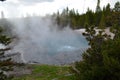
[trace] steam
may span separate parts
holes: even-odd
[[[38,17],[29,17],[25,18],[20,18],[8,20],[14,25],[12,28],[13,31],[11,32],[14,32],[18,38],[18,39],[15,44],[13,50],[15,52],[19,52],[22,54],[25,61],[26,62],[36,62],[46,64],[63,64],[70,63],[74,61],[80,60],[81,54],[82,54],[81,49],[83,49],[87,48],[87,43],[83,36],[80,34],[76,32],[68,27],[65,28],[61,30],[58,29],[59,26],[56,25],[53,18],[49,17],[42,17],[44,18]]]

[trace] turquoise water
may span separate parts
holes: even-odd
[[[34,51],[36,50],[33,51],[32,49],[32,51],[30,50],[31,53],[34,53],[29,55],[29,58],[27,53],[26,55],[25,53],[25,59],[29,62],[36,62],[44,64],[67,64],[77,61],[81,60],[81,56],[83,51],[86,49],[87,49],[88,45],[88,44],[85,38],[80,34],[77,34],[77,32],[74,36],[74,37],[67,35],[68,36],[64,35],[63,37],[63,34],[61,38],[60,34],[57,38],[52,37],[52,36],[47,39],[44,40],[39,46],[41,45],[42,48],[38,50]],[[35,45],[32,46],[36,47]]]
[[[76,35],[73,39],[72,36],[63,37],[65,38],[63,39],[58,39],[56,40],[52,39],[52,38],[47,41],[47,39],[45,45],[48,46],[48,51],[50,55],[57,54],[59,52],[69,51],[73,51],[78,50],[82,48],[87,48],[88,46],[88,44],[85,38],[80,34],[76,34]]]
[[[15,33],[19,40],[15,43],[18,43],[14,46],[14,50],[12,51],[19,52],[23,55],[24,60],[27,62],[36,62],[44,64],[67,64],[71,63],[75,61],[81,60],[81,56],[83,52],[88,46],[88,44],[85,38],[79,33],[73,30],[68,27],[65,28],[61,30],[59,30],[58,26],[51,21],[53,20],[46,18],[34,17],[31,17],[27,18],[23,18],[19,19],[11,20],[12,25],[13,23],[13,27],[12,29],[14,33]]]

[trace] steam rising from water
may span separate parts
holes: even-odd
[[[72,30],[68,27],[61,30],[59,30],[57,25],[54,24],[54,20],[51,18],[47,18],[33,17],[30,17],[26,18],[16,19],[10,20],[13,25],[14,25],[13,31],[18,37],[19,38],[16,45],[14,47],[13,51],[22,53],[24,58],[26,62],[31,62],[29,61],[36,62],[47,64],[59,64],[70,63],[74,61],[80,60],[81,54],[81,47],[82,49],[87,47],[87,43],[83,36],[80,34]]]

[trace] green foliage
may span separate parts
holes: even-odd
[[[120,12],[120,2],[119,1],[117,2],[116,3],[114,7],[114,9],[116,12]]]
[[[68,25],[73,29],[77,29],[85,27],[85,24],[89,24],[91,27],[91,25],[95,25],[97,27],[101,28],[110,27],[114,25],[112,24],[119,24],[120,26],[120,17],[119,19],[120,15],[120,2],[118,2],[116,3],[114,8],[112,8],[114,9],[110,8],[110,4],[107,4],[102,10],[100,7],[100,0],[98,0],[97,6],[96,7],[96,11],[94,12],[88,8],[89,9],[85,12],[87,13],[81,14],[79,14],[78,11],[73,10],[75,9],[69,10],[68,7],[61,12],[63,13],[59,13],[59,11],[56,15],[56,20],[57,24],[61,27],[59,28],[63,28],[67,26]]]
[[[120,7],[119,9],[120,2],[117,2],[112,10],[112,8],[110,8],[110,4],[109,4],[102,9],[104,10],[101,10],[100,5],[100,0],[98,0],[98,3],[96,8],[96,12],[92,12],[92,11],[88,9],[86,13],[81,15],[74,11],[75,10],[69,10],[68,8],[68,16],[70,24],[70,26],[72,29],[76,29],[84,27],[86,28],[86,33],[84,33],[84,35],[88,41],[90,46],[86,52],[84,54],[83,52],[82,58],[84,58],[80,61],[75,63],[75,66],[71,68],[72,73],[74,73],[77,79],[78,80],[115,80],[120,80]],[[107,27],[111,27],[112,32],[115,34],[114,39],[110,39],[110,36],[105,34],[103,34],[103,31],[99,31],[99,34],[96,34],[95,27],[97,27],[101,29],[103,29]],[[90,26],[93,25],[95,26]]]
[[[13,63],[12,63],[10,58],[5,58],[5,51],[9,50],[11,48],[3,48],[5,49],[0,49],[0,80],[11,80],[11,77],[8,77],[5,73],[10,70],[12,70],[12,68],[11,68]],[[0,44],[2,44],[6,46],[11,42],[11,38],[7,37],[7,36],[2,34],[2,30],[0,27],[0,33],[1,31],[0,36]]]
[[[99,34],[96,34],[96,32],[94,26],[88,27],[87,25],[86,28],[86,33],[84,33],[84,35],[88,41],[90,46],[90,48],[88,48],[88,49],[84,54],[83,52],[82,58],[83,58],[80,62],[76,62],[74,68],[72,66],[71,70],[75,75],[77,79],[75,80],[97,80],[95,79],[100,80],[120,80],[120,26],[116,28],[116,27],[112,30],[115,32],[115,36],[114,39],[110,39],[110,36],[109,36],[105,34],[103,34],[103,31],[99,31]]]
[[[100,0],[97,1],[96,12],[100,12],[101,11],[100,4]]]
[[[104,29],[106,25],[105,24],[105,17],[103,12],[102,15],[99,25],[100,30],[101,29]]]

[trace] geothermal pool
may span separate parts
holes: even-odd
[[[29,63],[33,63],[50,64],[68,64],[77,61],[81,60],[81,56],[84,51],[85,51],[88,46],[88,44],[84,37],[83,38],[82,34],[73,30],[68,27],[65,28],[61,30],[58,29],[59,26],[58,26],[52,22],[51,18],[45,18],[31,17],[29,18],[25,18],[13,20],[9,20],[9,22],[13,25],[12,30],[14,31],[12,31],[18,38],[15,43],[13,42],[14,47],[12,51],[21,53],[23,61]]]
[[[80,34],[76,34],[77,36],[73,38],[68,35],[64,35],[64,37],[62,34],[62,37],[58,36],[57,37],[59,38],[55,39],[51,37],[48,38],[50,39],[47,39],[42,42],[38,42],[38,44],[31,41],[30,42],[29,44],[27,43],[24,44],[24,48],[25,47],[23,52],[21,53],[25,53],[23,55],[26,62],[33,62],[31,63],[35,62],[43,64],[67,64],[77,61],[81,60],[81,56],[84,51],[85,51],[87,47],[87,43],[83,36]]]

